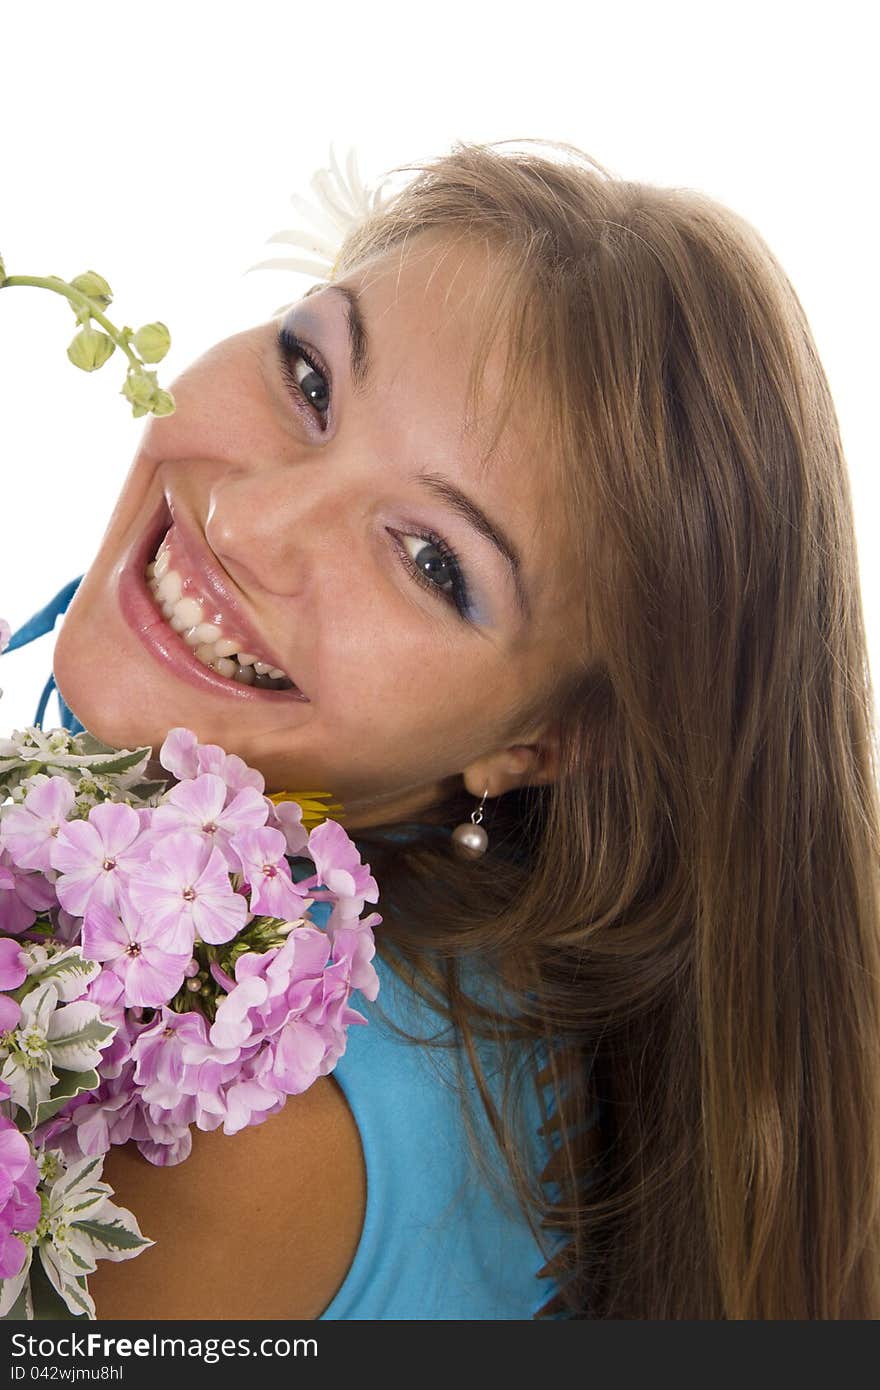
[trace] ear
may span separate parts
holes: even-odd
[[[548,728],[539,734],[474,761],[463,770],[462,775],[467,792],[480,799],[488,787],[488,795],[494,798],[513,788],[530,785],[545,785],[558,779],[561,762],[561,747],[558,733]]]

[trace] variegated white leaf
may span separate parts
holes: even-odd
[[[48,1242],[40,1246],[40,1258],[50,1282],[71,1313],[80,1315],[85,1313],[93,1321],[96,1317],[96,1311],[93,1299],[88,1292],[84,1277],[76,1276],[62,1264],[54,1247]]]
[[[100,1211],[89,1219],[77,1219],[71,1223],[68,1239],[71,1248],[76,1250],[82,1258],[105,1259],[115,1262],[131,1259],[154,1242],[141,1233],[136,1219],[132,1212],[106,1200]]]
[[[30,1269],[33,1251],[29,1248],[22,1268],[19,1274],[0,1281],[0,1318],[5,1318],[9,1316],[17,1302],[25,1294],[22,1311],[16,1310],[16,1316],[32,1318],[33,1314],[30,1297]]]
[[[97,1066],[100,1060],[101,1049],[107,1046],[117,1031],[116,1026],[101,1022],[99,1006],[83,1001],[79,1001],[59,1007],[49,1023],[48,1038],[54,1065],[72,1071],[83,1071]]]
[[[32,967],[29,973],[30,977],[37,979],[42,983],[52,983],[56,989],[60,1003],[78,999],[84,992],[89,983],[101,973],[101,962],[83,960],[80,946],[74,946]]]

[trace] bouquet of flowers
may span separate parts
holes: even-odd
[[[0,741],[0,945],[0,1316],[33,1317],[33,1256],[70,1314],[96,1316],[86,1282],[98,1259],[127,1260],[149,1245],[131,1213],[115,1205],[100,1172],[109,1145],[131,1141],[155,1165],[179,1164],[191,1150],[191,1126],[230,1133],[264,1120],[334,1067],[345,1048],[347,1027],[367,1022],[349,1001],[354,989],[372,1001],[378,994],[373,927],[382,920],[378,913],[360,914],[378,899],[377,885],[342,826],[324,816],[318,792],[276,803],[265,795],[262,775],[216,745],[201,745],[187,729],[171,730],[158,755],[168,781],[146,779],[151,749],[111,750],[88,735],[31,728]]]
[[[353,990],[375,1000],[379,989],[372,928],[383,919],[363,907],[379,900],[376,883],[321,792],[266,797],[263,775],[217,745],[201,745],[188,729],[172,729],[157,756],[166,778],[147,777],[153,749],[113,750],[87,734],[31,727],[0,740],[0,1318],[96,1316],[87,1281],[98,1259],[127,1260],[151,1244],[102,1179],[103,1158],[112,1144],[134,1141],[144,1158],[157,1165],[178,1164],[190,1154],[192,1126],[231,1133],[263,1121],[333,1068],[345,1049],[347,1027],[367,1021],[349,1002]],[[66,281],[56,276],[9,275],[0,257],[0,289],[25,286],[47,290],[65,299],[77,321],[66,355],[79,370],[94,373],[118,353],[127,360],[122,393],[135,416],[173,414],[176,402],[149,367],[163,360],[172,342],[164,322],[118,328],[107,316],[113,291],[94,269]],[[339,239],[382,199],[361,184],[353,150],[344,175],[331,148],[331,165],[311,181],[321,206],[290,200],[316,226],[310,231],[284,229],[269,239],[295,246],[298,256],[255,265],[332,275]],[[9,626],[0,618],[0,653],[10,640]]]

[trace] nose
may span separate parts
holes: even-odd
[[[244,588],[254,588],[287,597],[304,592],[320,573],[324,585],[331,570],[343,563],[350,568],[353,550],[362,543],[363,525],[358,536],[356,494],[351,487],[343,488],[339,478],[330,479],[327,470],[315,465],[307,467],[269,467],[258,471],[230,473],[216,480],[211,492],[205,526],[206,540],[226,570]]]

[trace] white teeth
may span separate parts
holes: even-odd
[[[175,604],[175,619],[181,621],[182,627],[176,630],[182,630],[198,626],[202,622],[203,612],[201,603],[193,597],[183,597]]]
[[[164,602],[175,604],[181,598],[183,582],[181,575],[177,571],[169,570],[159,579],[158,590],[158,597]]]
[[[146,567],[147,584],[163,616],[174,631],[180,634],[202,664],[211,667],[221,675],[244,684],[266,689],[290,688],[293,684],[282,669],[258,660],[254,654],[239,651],[240,639],[226,636],[215,623],[203,621],[204,607],[200,600],[183,592],[185,579],[181,573],[170,568],[170,556],[161,548],[155,561]]]

